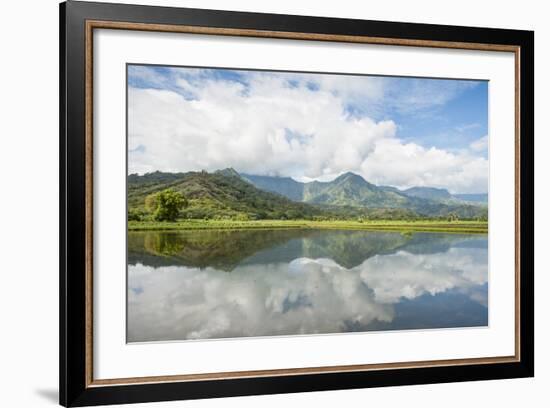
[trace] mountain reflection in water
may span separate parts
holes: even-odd
[[[290,229],[274,230],[148,232],[129,232],[128,237],[128,342],[353,332],[362,331],[486,326],[488,319],[487,298],[488,294],[487,235],[417,233],[410,236],[389,232]]]

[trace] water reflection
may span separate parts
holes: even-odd
[[[439,234],[418,233],[410,236],[386,232],[307,230],[263,230],[259,231],[203,231],[130,233],[128,239],[128,342],[325,333],[359,331],[479,326],[487,325],[487,237],[476,235]]]

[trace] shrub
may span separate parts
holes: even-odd
[[[134,209],[128,209],[128,221],[143,221],[146,216],[146,213],[142,210],[132,208]]]
[[[175,221],[179,214],[180,210],[187,206],[188,203],[183,194],[172,189],[168,189],[152,194],[146,197],[145,202],[146,208],[151,212],[155,221]]]

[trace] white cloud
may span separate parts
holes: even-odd
[[[374,151],[361,163],[361,173],[366,179],[378,184],[387,184],[405,188],[412,186],[426,186],[447,188],[452,192],[487,192],[488,162],[485,158],[473,156],[465,152],[453,153],[432,147],[428,149],[413,143],[404,143],[396,139],[386,139],[378,142]]]
[[[453,96],[458,86],[429,87],[420,92],[415,81],[409,86],[414,92],[399,100],[384,78],[363,77],[283,75],[252,73],[246,76],[246,83],[215,78],[198,69],[172,79],[172,89],[145,89],[130,87],[128,92],[129,126],[129,172],[212,170],[228,167],[254,174],[289,176],[301,179],[328,179],[344,172],[351,171],[361,174],[369,181],[404,187],[419,185],[445,187],[457,192],[485,192],[487,187],[487,164],[485,159],[466,154],[455,154],[436,149],[428,149],[412,143],[405,144],[397,138],[397,127],[393,120],[376,121],[366,116],[351,117],[347,109],[350,102],[375,106],[383,99],[400,110],[412,105],[420,109],[428,104],[441,104]],[[139,71],[140,78],[148,78],[149,73]],[[309,86],[314,78],[315,86]]]
[[[469,124],[465,124],[457,126],[455,128],[457,131],[462,133],[470,130],[480,128],[482,124],[478,123],[467,123]]]
[[[475,141],[470,144],[470,148],[474,151],[477,152],[486,151],[488,148],[488,136],[486,135]]]

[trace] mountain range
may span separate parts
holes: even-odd
[[[452,214],[462,218],[487,218],[487,194],[466,194],[454,195],[443,189],[427,187],[415,187],[403,190],[388,186],[378,186],[367,181],[359,175],[349,172],[341,175],[329,182],[316,181],[303,183],[288,177],[263,176],[240,173],[230,167],[210,173],[203,171],[198,172],[176,173],[153,172],[142,175],[132,174],[128,176],[128,207],[133,210],[144,212],[144,202],[147,195],[167,188],[171,188],[184,194],[190,205],[181,213],[184,218],[279,219],[346,218],[366,217],[373,218],[398,218],[445,217]]]
[[[453,205],[468,204],[487,204],[487,194],[460,194],[454,195],[445,189],[429,187],[414,187],[404,190],[400,190],[394,187],[386,186],[377,186],[367,181],[361,176],[351,172],[347,172],[328,182],[317,181],[302,183],[288,177],[276,177],[241,174],[244,178],[260,189],[277,193],[295,201],[318,204],[359,206],[385,208],[413,208],[424,203],[418,199]],[[225,172],[233,171],[232,176],[236,173],[231,169],[226,169]]]

